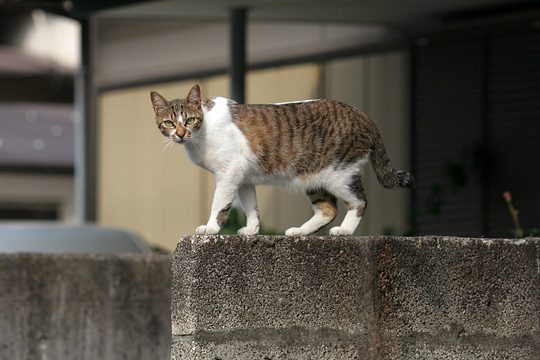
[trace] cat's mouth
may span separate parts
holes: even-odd
[[[176,143],[181,144],[187,143],[186,142],[190,139],[186,137],[173,136],[175,135],[171,136],[170,135],[169,139]]]

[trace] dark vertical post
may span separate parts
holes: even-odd
[[[96,217],[96,128],[94,103],[95,105],[92,81],[92,63],[91,59],[92,55],[91,51],[92,47],[92,28],[91,19],[87,18],[80,19],[81,30],[80,53],[80,66],[75,79],[75,175],[75,209],[77,221],[81,223],[89,221],[95,221]]]
[[[230,68],[231,98],[239,103],[245,103],[245,82],[246,60],[246,28],[247,12],[246,8],[232,8],[230,15]]]
[[[410,62],[409,63],[409,89],[410,93],[409,126],[410,126],[409,133],[410,140],[409,144],[410,168],[413,176],[417,176],[417,122],[416,118],[417,102],[417,56],[418,46],[416,40],[409,45]],[[416,236],[418,226],[417,222],[418,208],[418,192],[417,192],[416,186],[410,189],[409,222],[410,227],[408,236]]]
[[[491,68],[491,49],[492,39],[490,35],[485,35],[482,40],[483,49],[482,52],[482,102],[482,135],[480,156],[481,192],[481,215],[482,237],[488,237],[491,235],[490,222],[490,183],[490,167],[491,159],[489,155],[491,152],[490,148],[489,129],[490,88]]]

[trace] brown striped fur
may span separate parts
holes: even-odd
[[[261,168],[268,173],[292,169],[299,176],[315,173],[333,164],[346,166],[369,154],[378,178],[382,185],[388,188],[409,187],[413,186],[413,180],[409,173],[395,171],[392,167],[386,153],[379,131],[371,120],[362,112],[339,101],[322,99],[307,102],[276,105],[271,104],[253,105],[232,104],[230,108],[233,120],[248,139],[251,147],[259,159]]]
[[[268,173],[292,169],[298,175],[306,175],[317,172],[336,162],[344,165],[354,162],[368,154],[373,142],[376,129],[371,121],[362,113],[338,101],[332,100],[319,100],[311,102],[276,105],[230,105],[233,120],[248,139],[253,150],[259,159],[261,167]]]

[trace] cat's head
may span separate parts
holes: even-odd
[[[185,99],[174,99],[169,101],[153,90],[150,94],[151,100],[156,116],[156,124],[163,135],[178,143],[183,143],[191,140],[201,128],[203,123],[203,113],[201,103],[201,93],[199,85],[194,85],[189,92]]]

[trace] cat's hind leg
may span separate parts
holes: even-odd
[[[313,191],[308,191],[307,194],[313,206],[314,214],[312,218],[311,218],[300,227],[296,227],[290,228],[285,231],[285,236],[304,235],[312,234],[332,221],[336,216],[338,212],[336,202],[336,197],[326,191],[327,190],[320,189]]]
[[[367,199],[361,181],[360,176],[355,177],[353,182],[346,191],[342,191],[340,194],[336,194],[345,201],[348,210],[344,219],[340,226],[337,226],[330,229],[329,234],[332,235],[352,235],[359,224],[367,206]]]
[[[259,215],[257,207],[256,198],[256,191],[254,185],[244,184],[239,188],[238,193],[238,197],[240,201],[242,209],[246,215],[247,222],[246,226],[238,230],[237,234],[246,235],[254,235],[259,233],[260,224],[259,221]]]

